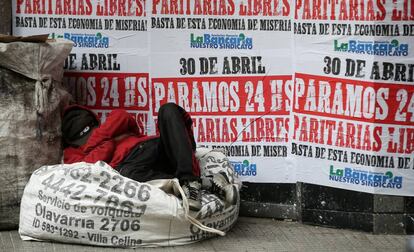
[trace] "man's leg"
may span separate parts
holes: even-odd
[[[187,180],[189,181],[198,180],[200,175],[200,169],[194,154],[196,146],[192,130],[192,122],[190,116],[184,109],[173,103],[168,103],[161,106],[161,107],[158,113],[158,127],[160,134],[160,147],[167,157],[172,167],[175,171],[175,176],[180,180]]]
[[[161,107],[158,113],[158,127],[160,134],[160,141],[159,150],[166,155],[171,167],[174,171],[175,177],[179,179],[180,183],[189,202],[190,209],[197,211],[201,208],[201,196],[200,191],[201,187],[200,174],[200,170],[198,162],[195,157],[194,152],[196,147],[192,129],[192,122],[190,116],[184,109],[173,103],[168,103],[161,106]]]
[[[170,179],[175,176],[168,170],[167,160],[163,160],[163,155],[160,155],[158,150],[159,146],[159,138],[155,138],[139,144],[136,146],[134,148],[129,154],[116,168],[120,173],[120,174],[124,176],[140,182],[145,182],[150,180],[159,179]],[[157,169],[157,167],[163,168],[165,169]]]

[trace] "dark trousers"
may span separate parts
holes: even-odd
[[[198,164],[195,159],[194,153],[196,146],[192,130],[192,122],[190,116],[184,109],[173,103],[168,103],[161,106],[158,115],[158,128],[160,137],[146,141],[137,145],[131,152],[116,168],[122,175],[137,181],[143,182],[155,179],[178,178],[180,181],[187,180],[191,181],[199,178],[200,173]]]

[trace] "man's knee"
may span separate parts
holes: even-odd
[[[162,117],[167,117],[179,114],[181,114],[181,110],[183,109],[176,104],[174,103],[166,103],[161,106],[158,112],[159,116]]]

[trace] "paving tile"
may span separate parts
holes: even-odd
[[[239,251],[278,251],[335,252],[340,252],[361,251],[365,252],[378,251],[391,252],[405,251],[406,243],[409,238],[414,238],[414,236],[402,235],[376,235],[365,232],[305,225],[300,223],[288,221],[279,221],[271,219],[241,217],[238,222],[234,227],[226,236],[214,238],[196,243],[182,246],[158,248],[142,248],[138,250],[87,246],[68,244],[45,242],[23,242],[20,238],[17,231],[0,231],[0,252],[72,252],[112,252],[116,251],[129,252],[139,252],[143,251],[154,252],[158,251],[179,252]]]

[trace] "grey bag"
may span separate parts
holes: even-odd
[[[22,42],[0,43],[0,186],[0,230],[17,228],[19,221],[20,200],[25,186],[32,172],[43,165],[60,163],[62,148],[61,149],[60,115],[62,107],[69,101],[70,97],[61,84],[64,62],[72,48],[72,42],[64,40],[45,43],[28,43]]]

